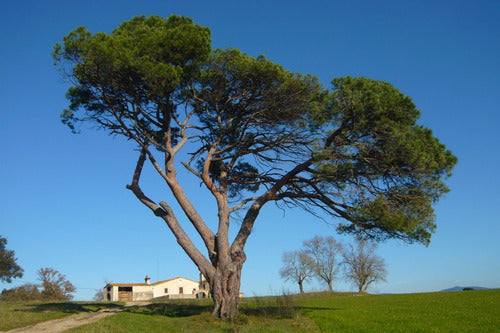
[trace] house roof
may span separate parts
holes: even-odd
[[[179,276],[179,277],[174,278],[156,282],[151,284],[141,283],[108,283],[107,286],[109,285],[112,286],[153,286],[178,279],[182,279],[191,281],[196,283],[200,282],[191,279]]]

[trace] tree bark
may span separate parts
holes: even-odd
[[[298,285],[299,283],[300,294],[303,294],[304,292],[303,285],[303,281],[301,280],[299,280]]]
[[[333,292],[332,283],[332,282],[330,279],[328,282],[327,280],[328,287],[330,292]]]
[[[225,319],[234,319],[238,313],[239,305],[239,298],[241,278],[241,271],[242,265],[229,261],[219,262],[218,266],[215,273],[213,281],[210,281],[212,297],[214,301],[214,308],[212,315],[218,318]]]

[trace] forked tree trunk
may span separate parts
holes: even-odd
[[[329,292],[333,292],[332,284],[332,280],[328,280],[327,282],[329,290]]]
[[[238,265],[232,262],[224,264],[219,264],[216,270],[215,276],[212,285],[212,295],[214,302],[213,316],[223,319],[234,319],[238,313],[241,276],[241,271],[242,265]]]

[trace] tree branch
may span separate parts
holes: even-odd
[[[215,236],[212,231],[208,228],[199,215],[194,207],[184,193],[175,176],[175,171],[173,176],[168,176],[164,173],[162,173],[162,177],[166,180],[174,196],[188,218],[193,225],[204,242],[210,257],[214,256],[216,252],[215,243]],[[132,185],[127,186],[128,189],[135,190],[139,192],[134,192],[141,202],[150,208],[154,213],[158,208],[158,206],[150,206],[155,203],[143,195],[143,194],[139,187],[139,180],[145,160],[147,154],[150,160],[157,170],[161,169],[150,152],[145,148],[143,148],[136,166],[132,182]]]
[[[213,276],[215,269],[199,250],[194,245],[177,220],[171,208],[164,202],[160,202],[159,206],[152,200],[145,195],[137,184],[127,185],[127,189],[131,190],[139,200],[142,203],[152,211],[157,216],[162,218],[174,235],[178,243],[203,273],[207,276]]]
[[[242,251],[251,232],[256,219],[263,205],[273,198],[278,191],[291,179],[301,172],[309,167],[312,163],[312,159],[310,159],[298,165],[276,182],[277,183],[255,200],[245,216],[243,222],[237,235],[231,246],[231,252],[234,253]]]

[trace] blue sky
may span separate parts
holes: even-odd
[[[147,273],[154,281],[179,276],[197,278],[196,268],[178,246],[166,226],[135,199],[124,186],[130,182],[137,155],[126,141],[89,129],[75,136],[59,121],[59,114],[67,105],[64,95],[68,86],[54,68],[51,53],[53,45],[74,28],[83,24],[92,32],[109,31],[135,15],[186,15],[212,30],[213,47],[234,47],[254,56],[261,54],[293,71],[317,75],[326,86],[332,78],[347,75],[368,77],[390,82],[412,98],[422,113],[420,123],[431,128],[435,134],[460,160],[448,182],[451,190],[435,207],[438,227],[429,247],[390,241],[380,244],[378,252],[386,261],[389,273],[387,282],[374,285],[372,292],[415,292],[434,291],[457,285],[500,287],[500,219],[497,212],[500,206],[498,166],[500,162],[498,97],[499,81],[499,25],[500,3],[495,1],[88,1],[1,1],[0,22],[0,234],[8,239],[8,248],[14,250],[26,275],[10,284],[0,284],[0,289],[35,281],[38,268],[50,266],[60,270],[78,289],[75,299],[90,299],[106,280],[116,282],[141,282]],[[284,289],[297,290],[295,285],[281,281],[278,273],[283,252],[300,248],[302,241],[319,234],[332,235],[345,242],[352,239],[335,235],[335,228],[297,210],[283,212],[270,206],[261,213],[246,249],[248,259],[243,270],[242,291],[248,296],[280,293]],[[186,190],[208,221],[215,221],[212,199],[198,186],[187,185]],[[161,181],[152,174],[144,179],[144,190],[160,199],[169,197]],[[348,283],[337,281],[333,287],[340,290],[352,290]],[[305,290],[318,290],[323,287],[313,280]]]

